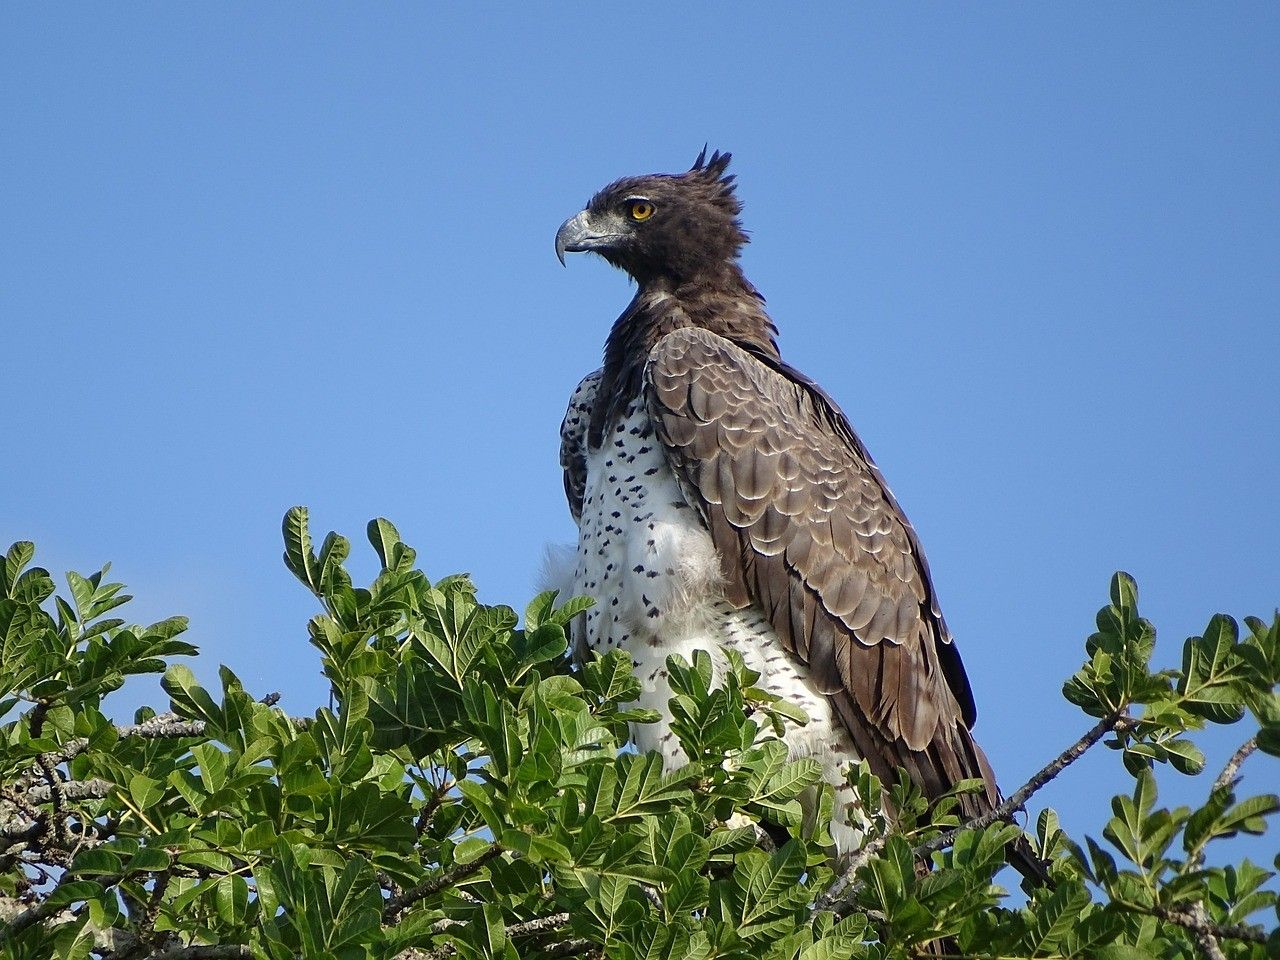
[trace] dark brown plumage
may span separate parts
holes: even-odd
[[[588,451],[599,448],[624,412],[641,401],[685,498],[700,514],[720,560],[723,598],[736,608],[761,610],[789,654],[808,667],[808,678],[830,702],[860,754],[887,783],[901,765],[929,797],[937,797],[963,778],[980,778],[987,789],[962,801],[963,813],[976,817],[1000,800],[993,771],[969,731],[976,719],[972,691],[941,612],[918,538],[844,414],[816,384],[782,361],[763,300],[736,262],[745,236],[727,154],[704,152],[687,174],[625,178],[605,187],[557,235],[557,249],[594,251],[635,278],[639,290],[609,333],[585,438],[568,431],[563,457],[566,491],[575,517],[582,515]]]

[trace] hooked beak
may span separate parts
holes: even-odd
[[[556,254],[561,263],[565,265],[565,252],[582,252],[600,249],[620,239],[620,234],[609,232],[600,232],[593,223],[589,211],[583,210],[563,223],[557,233],[555,241]]]

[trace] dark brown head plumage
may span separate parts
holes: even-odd
[[[739,219],[743,207],[735,192],[735,176],[725,173],[732,155],[717,151],[707,160],[705,147],[690,170],[682,174],[656,174],[618,179],[595,194],[583,212],[566,223],[557,238],[557,251],[593,251],[643,284],[660,279],[676,285],[722,272],[736,261],[741,248],[748,240]]]

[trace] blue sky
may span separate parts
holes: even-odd
[[[1276,357],[1280,295],[1280,9],[1273,5],[842,5],[684,5],[130,5],[116,8],[7,5],[0,12],[0,368],[8,458],[0,475],[0,541],[34,538],[45,566],[90,571],[108,559],[136,596],[134,619],[189,614],[205,678],[226,661],[257,691],[280,690],[294,712],[308,713],[325,695],[304,627],[315,605],[280,564],[279,518],[295,502],[357,542],[358,572],[374,570],[362,533],[369,517],[391,517],[433,576],[469,570],[487,600],[522,606],[531,593],[544,542],[572,539],[557,463],[557,428],[572,386],[598,363],[604,334],[630,295],[626,277],[581,256],[562,271],[551,250],[555,229],[601,185],[622,174],[685,170],[703,144],[733,151],[751,235],[744,268],[768,299],[787,359],[819,380],[846,409],[919,531],[980,702],[979,734],[1010,789],[1086,726],[1060,696],[1115,568],[1134,573],[1168,665],[1214,611],[1268,616],[1280,599]],[[1072,825],[1098,831],[1099,791],[1115,781],[1115,756],[1101,756],[1045,794]],[[1238,734],[1214,741],[1225,756]]]

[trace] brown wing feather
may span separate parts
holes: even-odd
[[[859,749],[882,777],[891,778],[897,766],[905,767],[929,796],[937,796],[965,776],[986,779],[988,795],[965,804],[979,812],[998,797],[990,766],[969,733],[973,700],[960,662],[936,603],[925,560],[912,530],[844,416],[816,386],[785,366],[769,364],[728,340],[700,328],[685,328],[665,336],[651,352],[645,376],[649,409],[670,462],[692,502],[701,509],[721,558],[727,599],[740,606],[759,605],[790,652],[809,665],[812,678],[828,693]]]

